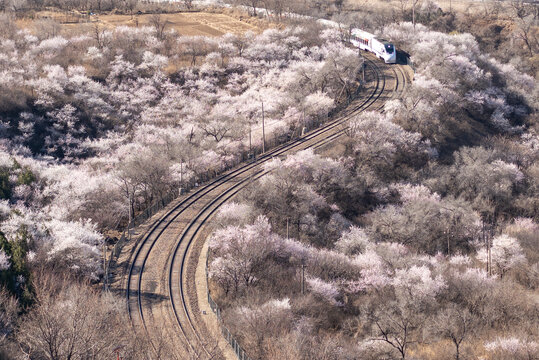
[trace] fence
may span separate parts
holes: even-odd
[[[111,269],[116,268],[116,262],[126,242],[131,240],[130,234],[133,229],[151,217],[164,208],[176,198],[178,193],[177,191],[172,191],[135,216],[123,231],[119,239],[112,249],[111,255],[105,269],[104,280],[104,288],[108,291],[109,280],[111,276]],[[305,131],[310,131],[323,125],[328,119],[348,105],[352,101],[353,95],[332,109],[315,117],[312,121],[303,122],[304,127],[298,127],[294,132],[284,135],[273,134],[272,138],[266,140],[266,150],[279,146],[293,139],[303,136]],[[202,174],[199,174],[197,178],[191,178],[189,182],[181,190],[189,191],[200,184],[197,183],[208,181],[217,176],[250,159],[258,153],[261,154],[261,147],[253,147],[253,153],[243,151],[233,163],[228,164],[219,171],[208,171]],[[207,298],[211,308],[216,315],[218,319],[222,334],[231,346],[239,360],[252,360],[246,353],[223,323],[221,317],[221,310],[212,299],[208,288]],[[362,85],[358,85],[355,94],[360,91]],[[208,279],[207,268],[207,263],[208,259],[206,259],[206,280]]]
[[[230,332],[223,323],[221,316],[221,310],[212,298],[210,293],[208,281],[208,264],[210,251],[208,248],[208,253],[206,259],[206,265],[205,269],[206,273],[207,295],[208,302],[212,311],[216,314],[221,332],[234,351],[239,360],[252,360],[246,353],[239,343]],[[324,124],[327,119],[337,112],[340,111],[343,106],[349,103],[350,99],[347,99],[346,104],[342,104],[326,113],[323,121],[316,121],[305,125],[311,125],[305,127],[305,130],[311,130]],[[361,87],[360,85],[356,90],[356,94],[360,91]],[[279,141],[275,141],[274,146],[279,145]],[[294,138],[296,134],[289,135]],[[297,136],[301,136],[301,134],[297,134]]]
[[[221,332],[223,336],[231,346],[239,360],[252,360],[246,353],[237,341],[223,323],[221,316],[221,310],[212,298],[210,294],[209,286],[208,281],[208,263],[210,251],[209,248],[206,259],[206,265],[205,269],[206,273],[207,295],[208,302],[212,310],[217,316]]]
[[[233,336],[230,332],[224,325],[221,318],[221,310],[213,300],[211,297],[209,290],[208,291],[208,301],[212,310],[216,315],[218,319],[220,328],[221,328],[221,332],[223,336],[231,346],[239,360],[252,360],[246,353]]]
[[[176,190],[170,192],[147,208],[143,210],[135,216],[123,231],[119,239],[112,249],[108,263],[106,264],[104,278],[104,287],[107,291],[111,275],[111,269],[115,268],[117,259],[121,252],[123,247],[130,238],[130,232],[134,228],[150,218],[165,207],[177,197],[178,192]],[[293,132],[286,134],[282,134],[274,133],[267,137],[265,143],[266,152],[293,139],[301,137],[303,132],[315,129],[325,123],[330,116],[341,109],[341,108],[348,103],[344,103],[322,114],[320,114],[309,121],[303,123],[304,127],[299,127]],[[217,170],[207,170],[206,172],[198,174],[196,178],[191,178],[189,182],[183,184],[182,190],[188,191],[202,183],[207,182],[221,174],[248,160],[252,159],[252,157],[262,153],[262,145],[252,146],[252,154],[248,151],[243,151],[236,159]],[[270,122],[267,127],[272,127]]]
[[[105,268],[104,281],[104,287],[107,291],[111,275],[111,271],[115,268],[117,260],[126,242],[130,240],[130,234],[133,228],[143,223],[165,207],[178,196],[178,190],[173,190],[147,208],[138,213],[131,221],[123,231],[119,239],[114,246],[111,252],[109,260]],[[243,150],[240,155],[236,159],[217,170],[209,170],[203,173],[198,174],[196,178],[191,178],[189,182],[183,184],[182,190],[188,191],[202,183],[209,181],[217,176],[254,157],[262,152],[261,145],[253,146],[253,154]],[[266,151],[283,144],[294,138],[302,136],[303,128],[299,128],[289,134],[273,134],[265,139]],[[316,128],[324,124],[333,113],[339,110],[339,106],[320,116],[317,116],[314,120],[304,123],[306,131]]]
[[[119,256],[124,245],[130,238],[130,233],[133,228],[141,224],[145,221],[150,218],[165,207],[177,197],[177,191],[172,191],[141,212],[134,217],[121,234],[120,238],[113,248],[108,262],[105,269],[104,280],[104,286],[105,290],[108,290],[108,285],[110,277],[110,271],[115,268],[117,259]],[[187,186],[189,190],[193,185],[189,182]]]

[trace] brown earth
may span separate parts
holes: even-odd
[[[220,36],[226,33],[231,33],[240,34],[248,31],[252,31],[256,32],[260,31],[260,27],[243,21],[229,15],[221,13],[199,12],[187,12],[185,13],[161,14],[161,19],[168,22],[167,28],[175,30],[182,35],[195,35]],[[107,15],[95,16],[95,20],[107,27],[114,27],[123,25],[132,26],[149,26],[152,15],[147,14],[135,15],[132,17],[129,15]]]
[[[182,35],[220,36],[226,33],[240,34],[249,31],[257,33],[272,26],[268,21],[247,16],[240,11],[224,9],[216,10],[209,9],[208,11],[182,12],[160,14],[161,21],[167,21],[166,29],[173,29]],[[128,15],[111,13],[107,14],[98,14],[89,16],[76,12],[66,12],[47,10],[32,14],[33,20],[48,19],[56,21],[71,32],[83,31],[96,25],[108,28],[113,28],[119,26],[151,26],[152,14],[140,14]],[[16,21],[19,26],[32,29],[32,20],[27,18]]]

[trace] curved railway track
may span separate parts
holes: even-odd
[[[366,96],[353,102],[333,120],[292,142],[279,146],[259,157],[256,162],[247,163],[218,177],[194,192],[181,198],[157,221],[147,231],[140,240],[131,255],[126,273],[125,291],[127,303],[127,311],[135,329],[144,331],[150,339],[156,358],[177,359],[225,358],[221,349],[216,347],[220,334],[211,333],[205,326],[198,304],[198,297],[206,298],[206,294],[198,294],[195,283],[195,276],[201,250],[206,238],[204,226],[219,207],[251,182],[264,175],[263,164],[277,156],[282,156],[308,148],[319,149],[343,135],[346,129],[346,122],[352,117],[365,110],[380,110],[385,102],[401,95],[408,80],[404,71],[398,64],[391,66],[379,63],[366,56],[371,81]]]

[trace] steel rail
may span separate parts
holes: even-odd
[[[220,206],[238,193],[242,189],[249,184],[253,177],[249,177],[242,180],[209,202],[190,222],[181,235],[174,250],[173,259],[170,264],[169,271],[169,299],[179,326],[182,327],[180,317],[176,309],[180,306],[175,304],[175,297],[173,289],[174,284],[177,283],[179,287],[180,298],[179,301],[185,317],[190,326],[190,331],[194,334],[197,341],[208,356],[211,356],[194,325],[194,322],[188,307],[184,285],[184,276],[186,272],[188,255],[191,245],[199,232],[207,222],[210,217],[218,210]],[[357,113],[358,109],[364,110],[376,102],[384,91],[385,87],[385,78],[384,76],[381,89],[377,83],[376,89],[364,104],[369,104],[366,106],[362,106],[346,115],[342,122],[349,120],[349,117]],[[173,280],[173,272],[176,265],[175,260],[178,255],[180,248],[185,242],[185,249],[180,253],[181,259],[179,266],[179,279]],[[308,145],[306,148],[316,147],[320,143],[325,142],[326,138],[316,140],[313,144]],[[265,175],[269,171],[258,170],[255,177],[257,179]],[[190,231],[193,234],[189,235]],[[379,90],[378,94],[376,90]]]
[[[151,243],[147,253],[151,252],[157,239],[166,229],[168,225],[199,199],[209,192],[215,190],[211,186],[215,185],[218,186],[223,184],[224,180],[228,181],[249,170],[260,162],[265,161],[300,144],[304,141],[318,135],[323,132],[331,130],[335,124],[344,120],[340,117],[335,120],[318,129],[314,130],[306,136],[291,143],[284,144],[275,148],[261,156],[258,161],[246,164],[237,169],[222,175],[213,180],[208,184],[200,188],[178,204],[154,224],[138,246],[131,264],[129,268],[127,283],[127,307],[129,318],[132,319],[132,312],[129,304],[132,279],[137,261],[145,245],[147,245],[149,239],[156,231],[160,225],[166,224],[158,233],[156,237]],[[370,101],[378,88],[378,81],[372,95],[357,108],[360,108]],[[139,272],[141,274],[145,266],[147,257],[145,256]],[[138,291],[137,299],[140,303],[140,291]],[[138,284],[140,285],[141,276],[139,276],[139,280]],[[144,315],[139,311],[142,319]],[[171,220],[166,219],[172,215]],[[346,113],[345,117],[350,116]],[[353,111],[357,111],[356,107]],[[179,212],[176,211],[181,208]]]
[[[393,92],[393,98],[396,99],[401,98],[405,91],[408,82],[407,77],[403,70],[401,66],[397,65],[385,65],[392,70],[395,75],[395,86]],[[329,137],[322,143],[313,148],[317,150],[339,138],[345,134],[348,127],[345,127],[340,131],[334,134]],[[385,105],[385,103],[379,106],[376,110],[382,110]],[[402,79],[399,82],[399,72]]]
[[[370,96],[358,106],[344,110],[339,117],[320,128],[314,130],[305,136],[292,142],[277,147],[260,157],[258,161],[249,163],[218,177],[186,198],[176,205],[155,223],[145,236],[135,251],[134,258],[129,269],[127,291],[127,304],[129,316],[133,321],[130,300],[132,281],[136,264],[139,263],[143,250],[145,250],[141,266],[138,272],[137,291],[137,302],[140,318],[145,331],[148,331],[144,317],[142,295],[142,277],[149,255],[157,241],[170,224],[176,220],[182,213],[204,196],[272,158],[280,155],[302,145],[306,142],[332,130],[346,122],[351,116],[372,106],[385,91],[385,76],[382,76],[384,85],[380,86],[380,78],[382,73],[377,65],[368,59],[376,79],[376,85]],[[185,230],[177,243],[173,256],[170,262],[169,275],[169,296],[175,317],[186,341],[193,350],[180,319],[174,300],[174,295],[172,291],[172,279],[173,266],[179,248],[185,235],[209,207],[205,207]],[[202,223],[196,230],[194,235],[189,239],[186,249],[183,253],[180,271],[180,286],[182,305],[191,329],[200,343],[203,344],[198,333],[195,328],[187,306],[182,279],[188,251],[191,243],[202,226]],[[217,201],[232,192],[231,196],[228,196],[213,209],[206,219],[217,210],[220,205],[233,196],[245,186],[246,178],[221,194],[207,206],[215,205]],[[330,134],[328,138],[321,139],[308,147],[316,147],[322,142],[326,143],[334,139],[335,134]],[[150,236],[157,235],[150,243]]]

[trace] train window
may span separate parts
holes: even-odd
[[[388,54],[392,54],[394,50],[394,48],[393,44],[385,44],[385,49]]]

